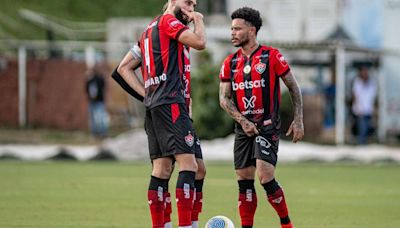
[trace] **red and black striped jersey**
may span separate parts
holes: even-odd
[[[245,56],[240,48],[236,53],[230,55],[225,59],[221,69],[219,77],[222,82],[231,82],[233,100],[239,112],[249,120],[262,126],[279,123],[280,87],[279,78],[285,76],[290,70],[289,66],[280,52],[276,49],[268,46],[260,45],[249,57]]]
[[[176,18],[170,14],[166,14],[155,18],[146,28],[141,37],[139,42],[142,55],[142,66],[141,68],[145,86],[145,96],[144,103],[146,107],[151,108],[164,104],[181,103],[185,103],[184,92],[185,89],[182,80],[185,70],[184,57],[185,49],[183,44],[178,41],[179,36],[189,27],[184,25]]]

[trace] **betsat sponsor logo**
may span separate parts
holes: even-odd
[[[166,81],[167,80],[167,76],[164,72],[162,75],[154,77],[152,77],[145,81],[145,88],[147,88],[151,86],[160,84],[162,81]]]
[[[232,87],[233,91],[235,91],[239,90],[256,88],[265,87],[265,79],[261,79],[261,80],[248,81],[240,82],[241,83],[232,82]]]

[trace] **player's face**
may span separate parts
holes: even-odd
[[[232,20],[231,33],[231,40],[232,44],[236,47],[242,47],[249,43],[250,37],[251,32],[253,27],[248,24],[244,19],[237,18]]]
[[[190,21],[189,17],[182,12],[182,9],[184,9],[189,12],[193,12],[196,5],[196,0],[176,0],[175,3],[175,7],[174,11],[175,17],[179,20],[184,24],[187,25]]]

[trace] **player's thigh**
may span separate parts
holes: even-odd
[[[266,134],[261,134],[257,136],[256,136],[254,141],[253,142],[254,154],[254,158],[262,160],[274,166],[276,166],[276,165],[278,158],[278,147],[279,141],[277,140],[273,140],[273,139],[272,135]]]
[[[278,147],[279,141],[271,134],[260,134],[255,138],[254,143],[254,153],[256,160],[257,174],[261,183],[266,183],[270,181],[274,178],[275,172],[275,168],[278,158],[277,154],[278,152]]]
[[[257,174],[261,184],[267,183],[273,179],[275,174],[275,166],[263,160],[257,159],[256,164],[256,166]]]
[[[242,132],[236,132],[235,134],[234,149],[234,165],[236,170],[241,169],[243,169],[251,166],[255,167],[255,162],[253,146],[254,146],[254,137],[249,137]]]

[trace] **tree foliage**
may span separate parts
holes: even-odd
[[[198,135],[202,139],[209,139],[223,137],[233,132],[234,121],[222,109],[219,104],[219,78],[218,78],[220,66],[212,64],[210,60],[210,56],[208,52],[202,52],[200,55],[200,63],[199,70],[192,76],[192,86],[193,112],[194,126]]]

